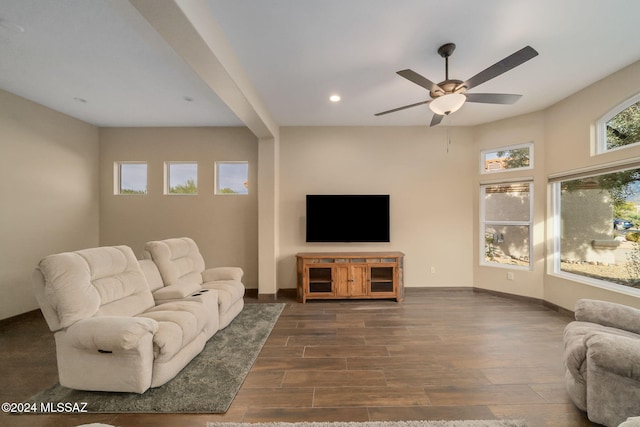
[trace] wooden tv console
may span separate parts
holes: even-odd
[[[297,298],[299,302],[305,303],[307,299],[394,299],[401,302],[404,298],[403,271],[404,253],[400,252],[329,252],[325,253],[297,253]]]

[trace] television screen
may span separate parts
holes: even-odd
[[[389,195],[306,195],[306,242],[390,242],[390,234]]]

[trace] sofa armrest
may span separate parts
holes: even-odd
[[[205,270],[202,273],[203,282],[208,282],[222,280],[230,280],[241,281],[243,274],[243,270],[238,267],[218,267]]]
[[[600,324],[601,325],[629,331],[640,335],[640,310],[624,305],[603,301],[587,299],[581,299],[577,301],[575,308],[575,316],[576,320]]]
[[[594,333],[585,337],[585,343],[587,347],[587,352],[588,364],[593,363],[602,370],[610,372],[620,376],[640,381],[640,371],[638,368],[640,365],[640,339],[603,333]]]
[[[155,301],[156,301],[156,305],[162,303],[176,300],[183,299],[202,289],[200,285],[196,283],[190,284],[176,284],[163,287],[153,292],[153,296]]]
[[[152,335],[156,333],[159,326],[157,321],[147,318],[135,317],[105,316],[103,317],[94,317],[81,320],[70,326],[66,331],[66,340],[68,344],[81,349],[92,351],[111,352],[115,351],[130,350],[136,348],[141,338],[148,334]]]

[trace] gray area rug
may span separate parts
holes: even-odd
[[[27,402],[87,402],[86,408],[89,413],[225,413],[231,404],[286,304],[246,304],[241,313],[224,329],[216,333],[207,343],[204,350],[197,356],[172,380],[160,387],[147,390],[144,394],[78,391],[66,388],[57,384],[31,397]]]
[[[373,421],[369,422],[313,422],[291,423],[230,423],[208,422],[206,427],[527,427],[525,420],[457,420],[455,421],[383,421],[377,422]]]

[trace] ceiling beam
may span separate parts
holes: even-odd
[[[205,0],[128,0],[178,54],[258,138],[278,138],[279,127],[266,108],[240,63],[215,19],[210,8]]]

